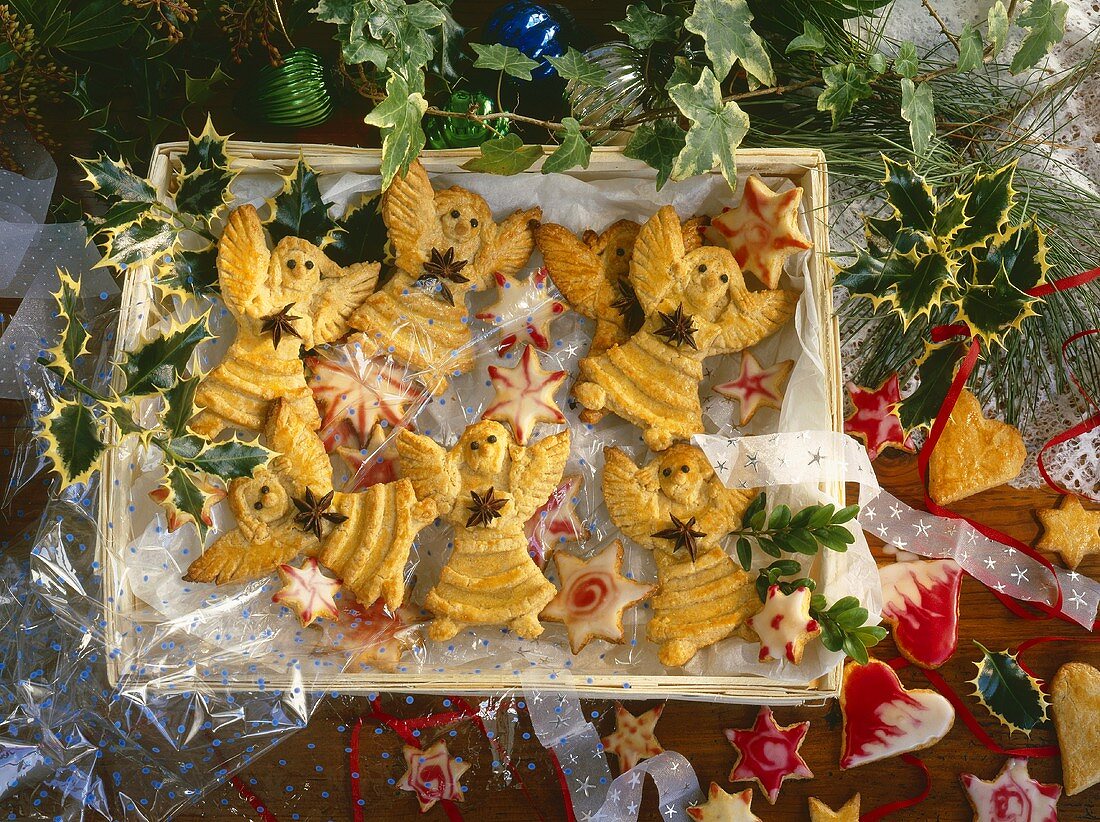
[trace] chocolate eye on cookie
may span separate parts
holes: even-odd
[[[486,438],[488,443],[493,443],[497,442],[497,436],[495,435],[490,435]]]
[[[625,255],[625,249],[621,247],[620,247],[615,250],[616,256],[617,256],[621,257]]]
[[[288,269],[292,269],[296,268],[297,262],[295,259],[291,258],[292,259],[288,259],[286,264]]]
[[[306,260],[308,261],[305,261],[304,265],[307,270],[312,270],[314,267],[314,262],[310,260]]]
[[[460,213],[457,209],[450,211],[450,215],[452,219],[457,219],[460,217]]]
[[[697,268],[697,269],[699,273],[703,273],[707,271],[707,265],[705,264],[700,264]]]
[[[684,464],[686,465],[681,465],[681,470],[684,474],[689,473],[690,469],[688,465]]]
[[[473,451],[479,450],[480,446],[480,443],[476,441],[470,443],[470,450]]]
[[[670,476],[672,472],[671,468],[664,468],[662,472],[663,477],[668,477]]]
[[[479,224],[479,221],[475,218],[470,219],[470,224],[472,228],[477,228]]]
[[[729,281],[729,277],[727,274],[724,274],[720,275],[720,281],[723,283],[728,283]]]

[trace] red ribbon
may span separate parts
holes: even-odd
[[[1023,670],[1034,678],[1038,679],[1032,671],[1019,659],[1026,651],[1035,646],[1046,643],[1063,641],[1074,642],[1095,643],[1100,642],[1100,637],[1093,636],[1085,637],[1041,636],[1024,641],[1016,647],[1015,652],[1017,658],[1017,662]]]
[[[1095,413],[1090,417],[1049,439],[1041,448],[1037,458],[1037,467],[1047,485],[1060,494],[1068,495],[1072,493],[1053,479],[1046,469],[1045,461],[1046,453],[1050,448],[1076,438],[1100,426],[1100,413]],[[1068,348],[1078,340],[1100,333],[1099,329],[1088,329],[1074,334],[1063,342],[1061,353],[1071,380],[1089,407],[1096,409],[1100,406],[1082,385],[1069,362]],[[1094,501],[1100,501],[1092,495],[1084,495]],[[1095,268],[1090,274],[1100,270]]]
[[[1058,292],[1085,284],[1100,277],[1100,267],[1094,269],[1054,281],[1047,282],[1034,287],[1026,292],[1030,296],[1042,298]]]
[[[860,822],[875,822],[893,813],[918,805],[927,799],[930,793],[932,784],[931,775],[927,767],[920,758],[910,753],[905,753],[900,758],[906,763],[917,768],[924,776],[924,788],[915,796],[890,802],[861,815]]]
[[[237,790],[240,795],[253,809],[258,815],[263,822],[279,822],[277,816],[266,807],[261,799],[247,787],[243,780],[237,775],[230,777],[230,784]]]

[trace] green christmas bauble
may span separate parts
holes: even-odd
[[[509,119],[503,118],[486,121],[478,121],[434,115],[428,118],[425,130],[429,147],[433,149],[465,148],[477,146],[490,139],[502,136],[508,133],[510,126]],[[485,115],[494,114],[495,108],[492,99],[478,91],[457,90],[451,93],[447,102],[439,107],[446,111]]]
[[[258,71],[247,106],[266,122],[273,125],[292,127],[307,127],[317,125],[327,120],[332,113],[334,106],[327,70],[319,53],[307,48],[295,48],[285,54],[281,65],[273,66],[269,65]]]

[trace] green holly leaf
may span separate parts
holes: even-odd
[[[817,107],[819,111],[830,111],[833,129],[837,128],[842,120],[850,114],[856,104],[872,95],[872,90],[869,84],[871,77],[867,70],[853,63],[833,65],[826,67],[823,72],[825,87],[817,99]]]
[[[63,489],[75,484],[87,482],[98,467],[98,461],[105,448],[100,436],[98,423],[91,409],[79,399],[70,400],[55,396],[51,411],[43,420],[41,430],[38,435],[46,444],[44,456],[50,460],[54,471],[60,479]]]
[[[496,43],[488,45],[471,43],[471,47],[478,55],[473,67],[494,71],[498,71],[521,80],[529,81],[533,78],[531,72],[541,64],[537,61],[529,58],[516,48]]]
[[[785,49],[785,54],[790,54],[795,52],[806,51],[820,55],[824,53],[826,45],[825,36],[821,29],[806,19],[803,23],[803,33],[792,40]]]
[[[934,249],[933,237],[927,233],[904,227],[898,217],[876,218],[864,216],[868,241],[869,251],[873,257],[884,258],[894,252],[907,254],[915,250],[919,254],[926,254]]]
[[[1001,233],[1007,226],[1011,209],[1014,203],[1015,191],[1012,185],[1015,171],[1015,163],[1010,163],[989,174],[979,174],[972,185],[966,209],[967,225],[954,236],[952,245],[957,251],[987,244],[991,236]]]
[[[681,84],[669,90],[670,99],[690,122],[684,145],[673,164],[671,178],[678,180],[709,172],[717,164],[732,191],[737,188],[735,151],[748,131],[749,118],[734,101],[723,102],[720,84],[709,68],[704,68],[697,85]]]
[[[158,283],[178,291],[198,296],[211,294],[219,292],[218,274],[216,265],[217,248],[212,245],[207,248],[199,250],[176,250],[172,255],[171,263],[167,266]]]
[[[639,125],[624,148],[624,156],[644,162],[657,171],[656,187],[659,191],[669,178],[672,171],[673,164],[684,147],[686,134],[673,120],[665,119]]]
[[[934,308],[942,303],[944,290],[954,285],[953,264],[945,255],[934,253],[917,258],[914,253],[910,258],[897,255],[891,259],[906,260],[912,263],[911,270],[906,270],[906,275],[895,283],[892,296],[892,303],[902,319],[903,326],[907,328],[914,320],[921,316],[928,316]]]
[[[966,212],[969,197],[969,193],[960,194],[956,192],[948,199],[939,205],[935,214],[933,226],[933,234],[941,244],[952,242],[955,236],[966,224],[968,218]]]
[[[541,170],[544,174],[556,172],[563,172],[575,167],[588,168],[592,151],[592,147],[587,141],[581,131],[580,123],[572,117],[565,117],[562,122],[565,127],[564,133],[559,133],[562,142],[555,151],[545,160]]]
[[[470,159],[461,167],[470,171],[498,174],[507,176],[516,174],[526,170],[543,155],[543,149],[536,145],[525,145],[520,137],[515,133],[481,143],[481,155]]]
[[[233,79],[222,70],[221,66],[217,64],[208,75],[204,77],[199,74],[192,74],[189,70],[184,70],[184,88],[185,98],[188,104],[196,106],[205,106],[211,99],[219,87],[227,84]]]
[[[211,118],[208,116],[203,129],[198,135],[188,132],[188,149],[181,158],[181,176],[192,174],[201,169],[211,169],[215,168],[228,169],[231,162],[226,149],[228,137],[218,134],[214,128]]]
[[[916,47],[912,42],[905,41],[900,44],[897,56],[894,62],[894,69],[896,73],[905,78],[911,79],[917,75],[919,68]]]
[[[381,169],[383,188],[387,187],[395,175],[406,171],[419,154],[425,143],[425,136],[421,122],[428,105],[423,93],[423,86],[413,88],[406,79],[391,72],[386,88],[388,96],[365,117],[364,123],[379,127],[383,137]]]
[[[917,364],[919,387],[901,401],[898,411],[902,425],[907,432],[917,428],[929,428],[943,404],[953,379],[957,365],[966,353],[966,346],[958,341],[935,346],[926,343],[924,354]]]
[[[606,70],[590,61],[580,52],[573,47],[569,47],[565,54],[558,57],[548,56],[547,60],[553,65],[560,77],[567,81],[573,81],[584,85],[602,87],[606,84],[608,74]]]
[[[888,201],[904,227],[919,231],[930,232],[933,228],[937,204],[932,190],[923,177],[916,173],[911,164],[896,162],[883,155],[886,174],[882,182]]]
[[[126,353],[120,367],[127,381],[120,395],[130,396],[156,393],[171,388],[187,369],[191,356],[198,344],[211,336],[206,327],[205,316],[186,324],[175,323],[163,334],[141,346],[137,351]]]
[[[84,215],[84,222],[89,234],[110,234],[134,222],[150,211],[151,205],[145,202],[121,200],[111,204],[103,216]]]
[[[175,244],[181,229],[171,221],[161,216],[146,212],[144,216],[118,229],[104,232],[104,262],[119,268],[124,268],[157,263]]]
[[[675,17],[655,12],[642,3],[627,6],[625,19],[611,23],[612,27],[626,36],[631,45],[638,49],[645,50],[660,42],[676,42],[680,25]]]
[[[347,266],[366,261],[381,261],[387,258],[387,248],[388,236],[382,216],[380,191],[363,195],[355,207],[350,207],[341,219],[337,221],[337,231],[333,232],[331,242],[325,248],[327,255],[339,265]]]
[[[214,475],[225,480],[244,477],[250,477],[255,469],[268,463],[273,453],[258,444],[232,439],[207,445],[187,461],[191,469]]]
[[[982,65],[984,46],[980,32],[973,25],[966,23],[959,37],[959,55],[957,63],[957,73],[964,73],[978,68]]]
[[[684,22],[685,29],[702,37],[706,54],[714,68],[715,75],[720,82],[724,80],[738,61],[751,78],[762,85],[770,86],[775,84],[775,74],[763,40],[751,27],[753,16],[745,0],[696,0],[693,12]]]
[[[152,203],[156,201],[156,192],[149,182],[133,173],[124,159],[114,160],[102,153],[97,159],[81,159],[77,158],[77,162],[85,172],[85,180],[91,184],[93,191],[106,200],[117,198],[127,201],[134,201],[144,203]]]
[[[1007,10],[1002,0],[997,0],[989,9],[987,19],[988,35],[992,48],[992,53],[995,57],[1003,48],[1007,40],[1009,24]]]
[[[1029,31],[1011,62],[1010,71],[1014,74],[1022,72],[1034,66],[1048,54],[1052,46],[1061,41],[1065,33],[1066,16],[1069,8],[1066,2],[1052,2],[1052,0],[1032,0],[1028,7],[1016,19],[1016,25]]]
[[[194,414],[194,399],[198,387],[203,375],[196,374],[186,379],[180,379],[173,385],[163,392],[164,408],[160,415],[160,422],[171,438],[176,438],[185,434],[187,430],[187,425]]]
[[[164,508],[169,531],[176,531],[185,524],[192,523],[196,526],[200,541],[204,543],[207,532],[213,523],[210,508],[225,495],[209,483],[198,481],[181,466],[173,464],[166,467],[165,475],[160,486],[150,493],[150,497]]]
[[[1011,329],[1017,328],[1026,317],[1036,313],[1033,306],[1037,299],[1028,295],[1027,291],[1045,280],[1047,270],[1045,238],[1039,228],[1032,226],[1016,228],[990,246],[988,250],[977,249],[965,255],[959,274],[960,295],[957,301],[961,320],[986,341],[996,340]]]
[[[53,294],[56,303],[58,316],[63,324],[61,335],[56,345],[45,352],[52,357],[49,367],[63,378],[74,376],[74,362],[88,351],[87,344],[90,336],[83,324],[80,311],[79,282],[70,276],[67,270],[58,267],[57,271],[60,284],[58,291]]]
[[[981,661],[975,663],[978,671],[976,678],[969,683],[975,686],[974,693],[981,705],[1012,732],[1019,731],[1027,735],[1037,726],[1047,721],[1049,704],[1044,696],[1039,682],[1019,665],[1016,655],[1005,651],[991,652],[979,643],[975,642],[983,654]]]
[[[995,240],[989,247],[986,254],[985,264],[1004,269],[1009,280],[1014,287],[1022,291],[1029,291],[1044,282],[1050,266],[1047,260],[1047,246],[1045,233],[1034,222],[1024,226],[1013,227],[1003,236]]]
[[[230,200],[229,186],[235,175],[227,170],[219,167],[198,170],[178,178],[179,184],[175,199],[176,208],[182,212],[199,216],[208,221]]]
[[[271,200],[271,215],[266,226],[273,242],[277,243],[285,237],[299,237],[317,245],[322,245],[326,237],[336,224],[329,214],[330,203],[324,201],[319,189],[317,174],[303,158],[299,158],[294,173],[284,178],[283,190]]]
[[[901,78],[902,95],[900,113],[909,125],[909,131],[914,152],[918,157],[926,154],[936,133],[936,124],[932,85],[926,82],[917,87],[911,79]]]

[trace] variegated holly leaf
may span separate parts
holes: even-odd
[[[750,79],[761,85],[772,86],[776,83],[775,74],[764,41],[751,26],[753,15],[746,0],[696,0],[692,14],[684,21],[684,29],[702,37],[706,54],[714,68],[715,75],[720,82],[724,81],[736,63],[740,62]]]
[[[978,174],[970,190],[965,211],[967,223],[952,239],[954,249],[963,250],[987,244],[991,236],[999,234],[1007,227],[1011,209],[1014,203],[1015,191],[1012,185],[1016,166],[1015,161],[989,174]]]
[[[953,379],[957,365],[966,353],[966,346],[959,342],[950,342],[941,345],[925,344],[924,354],[917,364],[919,387],[901,401],[897,413],[906,432],[916,429],[930,427],[943,404]]]
[[[284,178],[283,190],[269,202],[271,215],[266,225],[272,241],[276,243],[288,236],[299,237],[317,245],[323,245],[336,224],[329,214],[330,203],[324,201],[318,187],[318,175],[303,158],[299,158],[294,173]]]
[[[78,163],[85,172],[87,181],[91,184],[93,191],[105,200],[118,199],[131,202],[151,203],[156,201],[156,192],[150,183],[134,173],[123,159],[116,161],[102,153],[97,159],[77,159]]]
[[[872,95],[870,83],[872,76],[864,67],[851,63],[827,66],[822,74],[826,86],[817,99],[817,109],[822,112],[827,111],[831,113],[832,127],[835,131],[840,122],[850,114],[856,104]]]
[[[562,172],[575,167],[587,168],[591,157],[592,147],[587,141],[582,133],[580,124],[575,118],[565,117],[562,122],[565,130],[559,134],[561,142],[557,149],[545,160],[541,169],[543,174]]]
[[[624,148],[624,156],[642,161],[657,171],[656,187],[659,191],[670,177],[673,164],[684,147],[686,134],[673,120],[666,119],[639,125]]]
[[[172,221],[163,216],[146,211],[142,217],[117,229],[104,232],[104,262],[120,269],[144,265],[157,264],[161,259],[176,243],[181,229]]]
[[[684,146],[673,163],[671,175],[673,179],[680,180],[708,172],[717,165],[732,190],[737,190],[736,163],[736,150],[748,132],[749,118],[735,101],[724,102],[720,85],[712,71],[705,67],[696,85],[680,84],[669,89],[670,99],[690,122]]]
[[[60,478],[62,489],[74,484],[86,482],[98,468],[98,461],[105,448],[100,436],[99,424],[91,408],[81,401],[55,397],[51,411],[42,421],[42,428],[38,435],[46,445],[44,456],[50,460],[54,471]]]
[[[195,295],[207,295],[219,292],[218,274],[216,265],[217,248],[212,245],[207,248],[199,250],[176,250],[171,256],[171,261],[166,263],[156,283],[172,291]]]
[[[887,301],[898,314],[905,328],[920,316],[926,316],[943,301],[944,290],[954,284],[953,263],[940,253],[919,254],[914,250],[907,253],[894,252],[880,259],[861,251],[853,264],[841,269],[836,283],[845,287],[854,295],[869,298],[876,306]]]
[[[209,443],[194,435],[185,434],[172,440],[169,444],[171,453],[177,463],[186,465],[190,470],[210,474],[225,480],[252,476],[254,470],[268,463],[273,453],[256,442],[245,442],[235,438],[213,443]]]
[[[192,174],[197,170],[215,168],[229,169],[230,163],[230,158],[227,152],[227,147],[228,136],[219,135],[214,128],[210,117],[208,115],[203,131],[198,135],[188,133],[188,148],[181,159],[181,176]]]
[[[1017,327],[1027,317],[1035,314],[1034,304],[1038,300],[1025,292],[1045,280],[1047,269],[1045,239],[1041,231],[1033,225],[1012,229],[1007,236],[1000,238],[987,250],[979,249],[966,253],[958,276],[960,291],[957,301],[960,319],[987,342],[998,339],[1008,330]]]
[[[883,155],[886,173],[882,183],[886,193],[887,200],[904,227],[917,231],[932,232],[937,206],[935,195],[925,179],[915,172],[911,164],[897,162]]]
[[[168,433],[170,438],[178,438],[186,433],[188,423],[194,414],[194,400],[197,389],[203,375],[197,374],[188,378],[179,380],[172,386],[163,392],[164,408],[159,416],[161,425]]]
[[[87,230],[92,235],[101,233],[105,234],[116,231],[128,225],[141,218],[151,207],[151,203],[139,201],[119,201],[112,204],[103,216],[84,215],[83,219]]]
[[[1019,731],[1027,735],[1037,726],[1047,721],[1049,704],[1044,696],[1039,682],[1019,665],[1016,655],[1006,651],[992,652],[976,642],[983,654],[981,661],[975,663],[978,670],[977,677],[969,682],[975,686],[974,695],[989,712],[1012,732]]]
[[[213,524],[211,509],[218,502],[225,497],[225,490],[201,478],[196,478],[178,465],[168,465],[161,485],[149,494],[150,498],[164,508],[169,531],[173,532],[189,523],[193,523],[196,527],[201,542],[204,542],[208,530]]]
[[[366,261],[383,261],[393,258],[388,249],[388,234],[382,217],[380,192],[372,192],[362,196],[356,205],[350,206],[341,219],[336,221],[337,230],[331,233],[331,241],[325,248],[327,255],[342,267]]]
[[[58,268],[59,290],[53,294],[57,307],[58,316],[63,325],[57,344],[45,352],[52,357],[48,367],[65,379],[74,375],[74,365],[77,359],[87,353],[88,332],[84,327],[80,309],[79,282],[70,276],[66,269]]]
[[[387,97],[364,118],[364,123],[378,127],[382,136],[382,160],[381,167],[382,183],[384,190],[396,174],[405,172],[419,154],[425,143],[426,139],[422,126],[422,117],[428,106],[424,93],[423,78],[420,74],[411,82],[399,74],[391,73],[386,85]]]
[[[199,135],[189,134],[189,146],[181,160],[181,167],[176,176],[177,187],[174,204],[179,211],[199,216],[208,222],[229,200],[229,186],[236,175],[229,170],[229,160],[225,148],[227,139],[215,133],[211,120],[208,116],[203,132]]]
[[[942,247],[948,247],[956,235],[968,222],[967,210],[970,194],[956,192],[943,202],[938,204],[934,219],[933,233]]]
[[[144,344],[135,351],[126,353],[120,366],[126,380],[121,396],[133,396],[157,393],[172,388],[178,379],[183,377],[196,346],[211,336],[206,326],[206,316],[185,324],[174,322],[165,333]]]
[[[466,170],[504,175],[513,175],[526,170],[543,155],[543,149],[537,145],[525,145],[521,137],[515,133],[481,143],[481,155],[470,159],[461,166]]]

